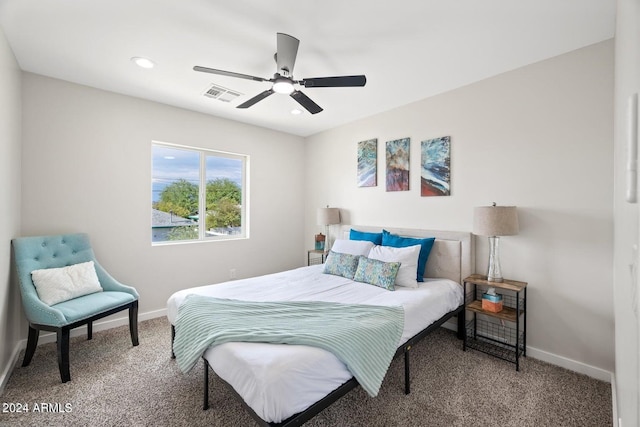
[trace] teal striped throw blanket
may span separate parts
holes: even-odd
[[[404,312],[402,307],[390,307],[319,302],[250,302],[201,296],[193,294],[187,297],[179,308],[175,323],[174,351],[179,368],[186,373],[194,366],[208,347],[229,342],[256,342],[315,346],[331,352],[342,361],[367,393],[372,396],[376,396],[399,344],[403,332]]]

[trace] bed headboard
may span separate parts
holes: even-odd
[[[349,239],[349,233],[352,228],[360,231],[371,232],[380,232],[384,229],[394,234],[406,237],[415,237],[419,238],[432,237],[436,238],[427,262],[425,273],[425,277],[440,278],[448,278],[461,284],[464,279],[475,272],[475,262],[473,234],[469,232],[448,231],[417,229],[352,225],[341,225],[339,236],[344,239]]]

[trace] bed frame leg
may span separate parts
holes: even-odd
[[[457,338],[460,340],[464,340],[466,332],[465,311],[464,309],[457,314]]]
[[[406,350],[404,354],[405,364],[405,395],[411,394],[410,393],[410,374],[409,353],[409,349]]]
[[[208,400],[209,394],[209,365],[207,360],[203,358],[204,364],[204,387],[203,406],[203,410],[208,410],[209,408],[209,398]]]
[[[176,358],[173,348],[174,343],[175,339],[175,326],[173,325],[171,325],[171,358],[174,359]]]

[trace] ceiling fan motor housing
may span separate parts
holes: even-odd
[[[292,75],[298,50],[299,40],[289,35],[282,33],[277,33],[277,51],[274,57],[279,72],[275,73],[272,79],[266,79],[250,75],[215,69],[197,66],[193,67],[195,71],[204,72],[262,82],[266,81],[274,83],[270,89],[266,90],[236,107],[244,110],[274,93],[279,93],[289,95],[310,113],[316,114],[324,110],[301,91],[294,89],[294,84],[301,84],[307,87],[345,87],[364,86],[367,78],[363,75],[309,78],[298,81],[294,80]]]

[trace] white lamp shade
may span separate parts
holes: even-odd
[[[338,208],[332,208],[326,207],[328,208],[318,208],[317,213],[317,225],[331,225],[340,223],[340,212]]]
[[[518,234],[519,228],[517,210],[515,206],[484,206],[474,208],[474,218],[473,233],[478,235],[487,236],[505,236]]]

